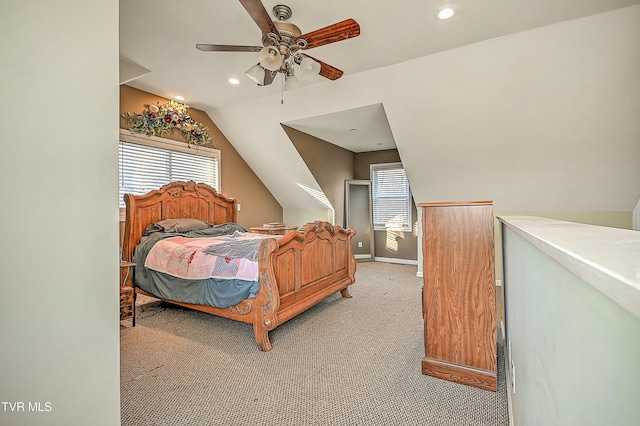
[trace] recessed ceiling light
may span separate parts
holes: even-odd
[[[184,101],[185,98],[183,96],[177,95],[173,97],[175,98],[175,99],[180,101]]]
[[[455,13],[455,11],[450,7],[445,7],[441,9],[436,13],[436,18],[439,20],[446,20],[451,18]]]
[[[238,85],[240,83],[238,79],[234,78],[231,78],[227,81],[231,84],[234,85]]]

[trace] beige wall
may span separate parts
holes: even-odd
[[[370,180],[370,165],[373,164],[401,162],[401,160],[397,149],[392,149],[388,150],[385,150],[357,153],[355,163],[355,179]]]
[[[194,120],[207,126],[215,148],[221,151],[221,185],[220,192],[226,196],[236,198],[241,206],[237,222],[247,228],[269,222],[283,221],[283,209],[270,192],[249,167],[231,144],[205,112],[189,107],[189,112]],[[142,112],[145,104],[158,102],[165,103],[167,99],[124,85],[120,89],[120,114],[127,112]],[[179,141],[183,140],[180,134],[174,133],[162,137]],[[126,124],[122,118],[120,124],[121,128],[127,128]]]
[[[370,180],[370,164],[382,163],[401,162],[397,149],[355,153],[289,127],[283,126],[286,133],[329,200],[335,209],[335,223],[344,226],[345,192],[344,184],[345,180],[354,179]],[[374,231],[375,256],[394,259],[411,260],[417,260],[417,235],[415,229],[411,232],[394,232]],[[413,212],[413,224],[418,221],[415,204],[412,200]]]
[[[283,128],[291,140],[296,149],[330,202],[334,208],[335,224],[344,226],[345,180],[354,179],[354,168],[355,154],[350,151],[284,125]]]
[[[409,260],[418,260],[418,255],[417,220],[418,222],[417,210],[415,204],[415,200],[412,199],[412,218],[413,228],[411,232],[400,232],[374,231],[375,257]],[[355,179],[370,180],[370,164],[401,162],[399,154],[397,150],[392,150],[386,150],[366,152],[356,154],[355,168]]]
[[[335,210],[335,223],[344,226],[345,193],[344,182],[349,179],[370,180],[370,164],[382,163],[401,162],[397,149],[356,153],[283,125],[285,131],[298,151],[300,155],[333,206]],[[417,235],[415,229],[411,232],[394,232],[374,231],[375,256],[378,257],[407,260],[417,260]],[[413,210],[412,214],[414,225],[418,220],[415,204],[412,200]]]
[[[333,220],[330,209],[315,210],[303,209],[283,209],[283,221],[286,225],[299,227],[305,224],[319,220],[330,222]]]

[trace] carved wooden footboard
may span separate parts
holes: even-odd
[[[356,232],[352,229],[344,229],[321,220],[308,224],[280,238],[266,238],[261,244],[259,251],[259,289],[254,299],[246,299],[233,307],[223,308],[164,300],[170,303],[239,321],[252,324],[256,341],[261,350],[267,351],[271,350],[268,332],[281,324],[339,291],[343,297],[350,297],[347,287],[355,281],[356,264],[350,241]],[[235,200],[223,196],[207,185],[193,182],[174,182],[142,196],[125,195],[125,202],[127,206],[123,250],[124,260],[132,260],[134,250],[145,228],[155,221],[172,218],[195,218],[214,224],[236,221]],[[138,289],[139,293],[146,293]]]
[[[351,229],[345,230],[339,227],[335,227],[327,222],[317,221],[308,224],[278,240],[268,239],[262,243],[259,254],[260,286],[255,302],[254,321],[254,332],[257,343],[261,349],[267,351],[272,349],[267,332],[341,290],[343,297],[350,297],[347,287],[355,281],[355,259],[351,249],[351,239],[356,232]]]

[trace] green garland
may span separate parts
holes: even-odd
[[[159,103],[146,105],[142,114],[126,112],[122,116],[126,123],[133,126],[129,129],[132,133],[144,134],[148,136],[156,136],[160,137],[168,133],[172,133],[176,130],[179,130],[188,144],[200,145],[213,143],[208,133],[208,128],[193,120],[188,114],[186,105],[178,103],[174,101],[168,101],[165,105],[160,105]]]

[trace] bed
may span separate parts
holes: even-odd
[[[323,221],[309,223],[282,236],[262,236],[257,251],[257,278],[250,296],[230,306],[221,307],[206,303],[192,303],[174,299],[150,289],[142,282],[149,278],[142,258],[135,259],[134,254],[141,241],[157,223],[173,219],[194,219],[219,227],[231,226],[235,231],[236,221],[236,200],[217,193],[212,187],[202,183],[177,181],[143,195],[124,194],[124,201],[126,206],[122,253],[124,260],[136,263],[134,276],[136,292],[158,298],[169,303],[246,323],[252,324],[256,343],[262,351],[272,350],[268,332],[339,291],[345,299],[350,297],[348,287],[355,282],[356,261],[351,246],[351,240],[355,233],[353,229],[345,229]]]

